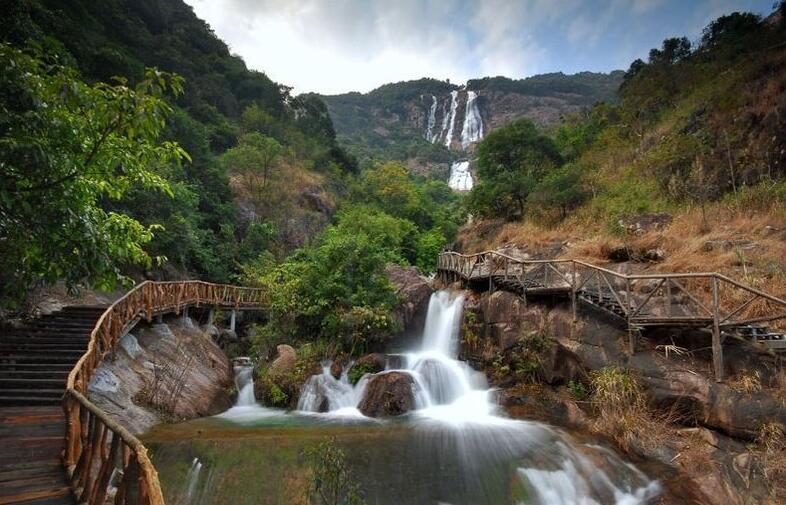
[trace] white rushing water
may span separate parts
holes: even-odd
[[[202,464],[198,458],[194,458],[190,468],[186,476],[185,484],[185,488],[178,501],[177,500],[178,505],[191,505],[196,503],[197,491],[197,487],[199,482],[200,472],[202,468]]]
[[[447,118],[446,116],[448,128],[444,140],[444,145],[449,148],[452,143],[452,139],[454,130],[456,113],[458,108],[458,91],[454,90],[455,91],[451,91],[451,99],[449,115]],[[443,120],[443,126],[445,124]]]
[[[449,187],[457,191],[468,191],[472,189],[474,185],[473,177],[469,169],[469,161],[465,160],[461,161],[457,161],[451,164],[448,183]]]
[[[464,297],[446,290],[433,294],[430,301],[420,349],[402,355],[396,370],[409,373],[414,379],[413,391],[416,409],[408,415],[422,441],[422,446],[429,454],[458,453],[461,460],[460,469],[464,481],[471,482],[487,468],[513,461],[520,461],[514,476],[529,498],[521,503],[541,505],[637,505],[647,503],[660,493],[660,485],[604,447],[572,442],[569,436],[540,423],[514,420],[502,416],[484,376],[457,358]],[[336,380],[326,364],[322,374],[312,377],[306,385],[298,406],[299,410],[329,417],[362,416],[356,407],[362,398],[368,375],[352,387],[345,372]],[[482,489],[484,484],[478,481],[476,488]]]
[[[469,145],[482,139],[483,135],[483,124],[478,105],[476,100],[478,95],[473,91],[467,91],[467,99],[465,117],[461,135],[461,143],[462,149],[466,150]]]
[[[438,101],[435,95],[431,95],[432,103],[429,109],[429,113],[427,121],[427,130],[425,135],[425,139],[429,142],[433,143],[436,139],[436,136],[433,131],[436,124],[436,113],[437,105]]]

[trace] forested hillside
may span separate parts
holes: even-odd
[[[463,86],[428,78],[384,85],[366,94],[350,93],[323,97],[333,119],[339,139],[361,162],[378,159],[393,159],[407,162],[414,170],[434,174],[447,170],[447,164],[458,155],[450,152],[459,148],[450,144],[450,139],[436,138],[441,125],[448,126],[445,119],[450,112],[450,94],[460,88],[476,92],[480,118],[487,132],[526,116],[540,126],[549,126],[558,123],[562,117],[576,112],[597,102],[614,102],[623,72],[617,71],[609,74],[584,72],[573,75],[558,73],[538,75],[524,79],[516,80],[501,76],[470,80]],[[455,138],[461,133],[460,128],[464,118],[466,101],[460,96],[454,113],[456,125]]]
[[[160,136],[177,143],[189,154],[186,162],[155,171],[167,181],[171,198],[133,183],[121,195],[101,194],[97,201],[105,211],[126,214],[145,226],[162,225],[145,248],[151,257],[167,257],[163,267],[172,275],[197,275],[214,280],[227,280],[239,263],[257,255],[259,249],[271,249],[280,256],[303,244],[328,222],[334,206],[330,182],[356,170],[355,164],[336,144],[332,124],[323,103],[315,97],[291,97],[288,88],[269,79],[264,73],[249,70],[187,5],[179,1],[70,1],[5,0],[0,28],[3,40],[50,64],[78,70],[75,79],[91,83],[115,83],[118,76],[132,88],[143,82],[147,66],[176,74],[182,79],[182,94],[163,96],[172,107]],[[6,277],[37,242],[51,244],[66,240],[65,234],[91,241],[92,229],[101,223],[72,220],[65,227],[59,222],[26,219],[25,229],[3,228],[4,234],[20,234],[3,243],[2,270]],[[79,258],[63,256],[60,265],[47,267],[47,281],[59,276],[80,279],[90,269]],[[53,184],[36,192],[43,200],[60,198],[65,186]],[[3,190],[12,196],[27,181],[4,178]],[[255,184],[258,159],[266,159],[265,181]],[[5,161],[11,166],[19,161],[19,155]],[[46,178],[46,167],[39,164],[36,168]],[[118,272],[131,265],[112,265]]]

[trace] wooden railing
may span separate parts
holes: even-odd
[[[214,284],[200,281],[166,282],[147,281],[140,284],[114,303],[102,314],[91,333],[87,350],[69,374],[63,404],[67,421],[66,444],[64,460],[71,484],[80,503],[97,504],[111,503],[118,504],[164,505],[163,497],[156,472],[142,443],[85,397],[90,380],[102,359],[115,349],[123,335],[143,317],[150,321],[154,315],[172,312],[177,313],[189,306],[205,306],[231,309],[262,308],[268,303],[263,289]]]
[[[491,285],[494,279],[515,279],[527,292],[538,293],[563,292],[570,295],[575,318],[577,297],[609,300],[628,324],[631,350],[635,352],[635,328],[646,326],[705,326],[712,329],[714,366],[716,378],[722,378],[721,329],[770,322],[783,326],[786,319],[786,301],[718,273],[624,274],[582,261],[569,259],[537,260],[518,259],[496,251],[489,251],[468,255],[450,251],[439,254],[437,270],[443,272],[451,272],[466,281],[488,281]]]

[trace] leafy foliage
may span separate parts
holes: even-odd
[[[478,159],[477,164],[480,183],[471,191],[469,203],[471,209],[483,215],[508,217],[523,216],[525,203],[530,195],[549,171],[561,165],[562,159],[553,141],[539,132],[531,121],[522,119],[493,132],[482,141],[478,149]]]
[[[135,187],[158,191],[171,197],[174,193],[168,182],[151,168],[179,162],[189,156],[176,143],[159,140],[171,109],[162,96],[169,90],[178,93],[182,90],[182,80],[176,76],[152,70],[132,89],[121,79],[114,85],[99,83],[89,85],[81,81],[75,70],[35,53],[28,54],[2,43],[0,47],[0,65],[4,70],[0,81],[1,132],[0,166],[4,175],[0,181],[0,269],[5,277],[1,295],[11,295],[7,290],[23,290],[34,282],[54,282],[63,278],[72,286],[83,280],[108,288],[124,278],[122,268],[132,264],[151,267],[151,259],[143,248],[153,237],[154,226],[146,226],[126,214],[106,211],[101,205],[103,199],[118,200]]]
[[[361,505],[365,504],[359,485],[353,481],[350,469],[346,461],[346,455],[336,444],[335,439],[329,439],[311,448],[306,449],[303,453],[311,473],[311,482],[307,491],[307,497],[315,503],[322,505]]]

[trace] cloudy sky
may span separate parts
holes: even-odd
[[[251,68],[263,71],[276,81],[294,87],[297,93],[312,91],[327,94],[370,90],[382,84],[427,76],[459,82],[478,77],[501,75],[518,78],[546,72],[606,71],[625,68],[637,57],[643,58],[666,37],[684,35],[695,41],[707,23],[722,14],[740,10],[769,13],[775,0],[315,0],[186,0],[231,48],[232,52],[241,55]]]

